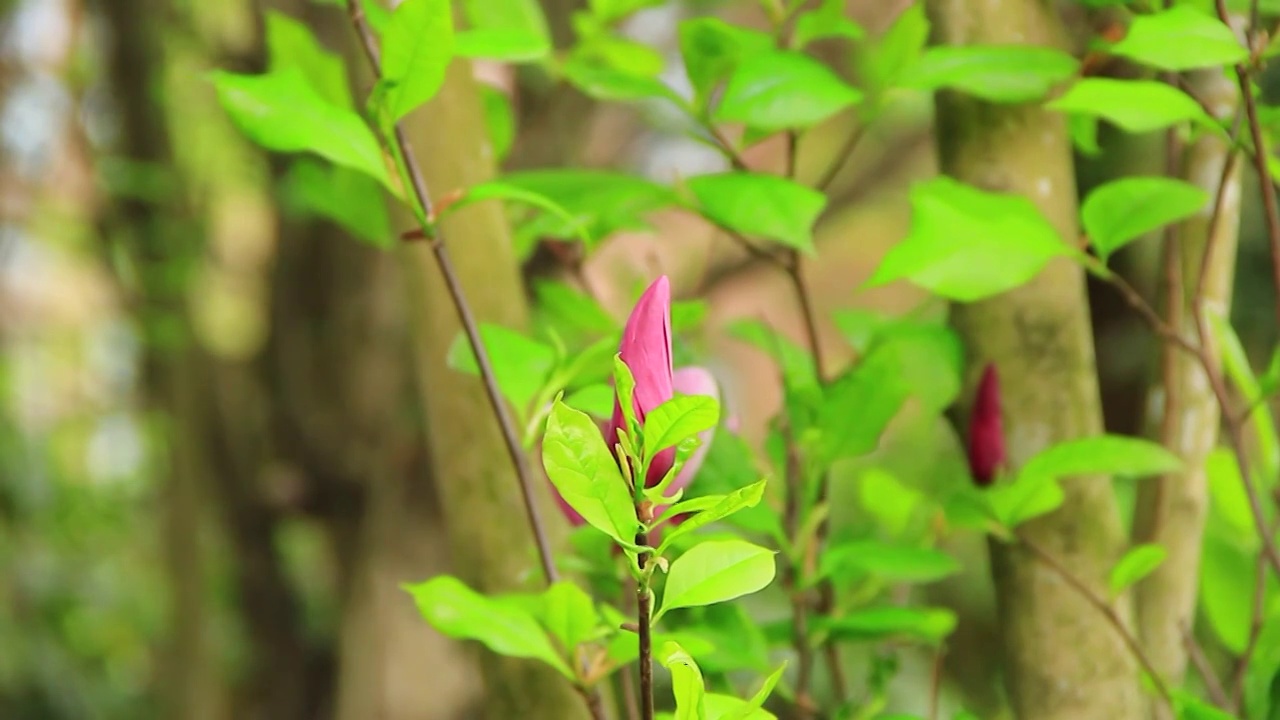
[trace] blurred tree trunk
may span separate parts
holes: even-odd
[[[1165,561],[1137,587],[1135,597],[1140,638],[1156,668],[1169,682],[1178,683],[1185,674],[1187,658],[1182,634],[1194,624],[1203,536],[1208,502],[1204,466],[1219,437],[1220,409],[1202,369],[1194,358],[1166,342],[1161,355],[1163,381],[1150,389],[1147,406],[1153,435],[1184,461],[1187,472],[1144,481],[1139,490],[1133,532],[1135,543],[1159,542],[1168,552]],[[1229,319],[1240,221],[1241,162],[1228,177],[1216,227],[1210,227],[1212,204],[1179,226],[1171,244],[1164,245],[1170,278],[1165,318],[1186,337],[1197,338],[1194,300],[1198,281],[1203,272],[1205,310]],[[1200,187],[1212,198],[1218,195],[1230,149],[1224,140],[1207,134],[1188,146],[1182,160],[1182,178]],[[1235,115],[1240,99],[1235,79],[1219,71],[1199,71],[1187,74],[1195,95],[1227,121]],[[1204,251],[1211,245],[1214,252],[1207,258]]]
[[[158,665],[166,691],[161,704],[164,716],[189,720],[210,720],[219,716],[219,678],[206,629],[205,553],[199,532],[204,522],[202,435],[199,424],[190,423],[201,415],[200,389],[190,332],[184,321],[182,288],[159,282],[167,264],[192,252],[192,236],[168,232],[174,225],[165,218],[168,209],[137,197],[118,198],[115,216],[108,219],[108,225],[128,247],[140,276],[138,306],[144,331],[149,338],[143,363],[145,403],[168,419],[164,423],[165,473],[161,490],[162,536],[170,577],[170,641]],[[110,63],[111,85],[120,105],[122,153],[132,161],[158,167],[171,167],[173,161],[164,114],[153,92],[159,81],[163,60],[160,22],[137,22],[141,17],[164,17],[162,0],[114,0],[100,3],[112,35]],[[177,341],[166,347],[160,343],[156,328],[178,328]]]
[[[966,342],[976,372],[988,361],[999,367],[1009,457],[1015,467],[1054,442],[1100,433],[1101,413],[1082,270],[1066,259],[1054,262],[1027,286],[987,301],[953,307],[953,322]],[[1023,548],[992,544],[992,561],[1004,637],[1006,681],[1016,715],[1023,720],[1133,719],[1143,716],[1145,705],[1134,661],[1113,628],[1057,575]],[[1075,182],[1063,116],[1034,107],[1002,107],[943,92],[936,99],[942,171],[988,190],[1020,193],[1033,200],[1069,243],[1077,238]],[[1021,531],[1092,587],[1103,590],[1106,574],[1123,547],[1124,538],[1113,492],[1106,477],[1081,477],[1064,480],[1065,503],[1058,511],[1027,523]],[[948,44],[993,43],[1062,44],[1061,26],[1050,5],[1039,0],[929,0],[926,5],[936,42]]]
[[[480,380],[462,375],[446,367],[446,352],[461,328],[429,248],[417,243],[403,250],[404,268],[411,286],[411,306],[419,311],[411,323],[419,353],[419,382],[425,408],[428,438],[454,565],[462,580],[483,592],[541,589],[544,581],[538,564],[533,536],[527,524],[517,483],[496,420],[489,410]],[[491,177],[494,171],[476,86],[469,63],[458,59],[452,64],[441,92],[411,123],[410,135],[429,187],[437,197]],[[525,297],[500,204],[490,202],[471,206],[448,217],[441,225],[463,287],[478,320],[520,329],[527,320]],[[533,661],[501,658],[487,651],[480,654],[486,687],[484,716],[496,720],[567,720],[584,716],[583,705],[559,674]],[[542,517],[552,520],[546,484],[534,489],[546,500]]]

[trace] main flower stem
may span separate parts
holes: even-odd
[[[515,471],[529,525],[537,547],[542,568],[548,584],[559,580],[550,548],[539,514],[533,492],[534,484],[516,427],[501,395],[490,360],[479,334],[478,325],[456,273],[439,227],[423,226],[423,230],[475,358],[491,409],[498,421],[507,451]],[[403,160],[415,200],[427,219],[434,216],[429,191],[410,144],[399,123],[394,126],[393,139]],[[360,4],[355,0],[348,0],[349,15],[376,78],[381,78],[380,51]]]
[[[640,578],[637,582],[637,619],[639,650],[640,696],[641,712],[641,720],[653,720],[655,715],[653,681],[651,622],[651,597],[649,575],[645,571],[647,560],[647,554],[639,554],[638,564],[641,571]],[[635,539],[635,543],[640,546],[646,546],[648,542],[647,532],[640,532]]]

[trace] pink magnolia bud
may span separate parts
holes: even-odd
[[[670,315],[671,302],[669,279],[661,275],[639,298],[625,325],[619,351],[635,380],[633,406],[637,419],[642,423],[648,413],[673,397],[677,393],[719,397],[718,387],[713,376],[703,368],[689,367],[674,371],[672,365]],[[687,487],[693,479],[704,460],[714,433],[712,428],[700,433],[701,444],[683,465],[670,487],[671,492]],[[645,480],[646,488],[657,485],[674,464],[675,447],[660,452],[654,459]],[[612,418],[602,428],[602,433],[611,453],[617,444],[618,432],[626,423],[616,394]],[[580,526],[584,521],[557,493],[556,500],[571,525]],[[664,508],[658,508],[654,511],[660,514]]]
[[[987,364],[978,386],[969,426],[967,448],[970,468],[975,484],[984,488],[992,483],[998,471],[1006,461],[1006,450],[1002,424],[1000,394],[997,372],[994,364]]]

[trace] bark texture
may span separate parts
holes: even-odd
[[[532,533],[527,524],[517,483],[496,419],[490,412],[481,382],[446,367],[446,351],[461,329],[456,314],[429,248],[422,242],[404,249],[405,270],[411,285],[411,306],[420,313],[411,321],[416,344],[429,443],[455,570],[459,577],[481,592],[540,590],[544,585]],[[451,66],[440,94],[415,116],[421,121],[409,129],[414,149],[435,199],[493,176],[493,156],[487,140],[475,82],[468,63],[459,59]],[[491,202],[471,206],[444,220],[442,227],[457,273],[478,320],[519,329],[526,324],[528,313],[507,226],[499,205]],[[533,661],[502,658],[486,651],[480,654],[485,682],[484,717],[495,719],[566,720],[586,716],[582,703],[557,673]],[[546,484],[534,488],[546,502],[542,516],[552,523]]]
[[[1162,384],[1152,387],[1147,401],[1148,417],[1164,446],[1181,457],[1188,471],[1147,481],[1139,490],[1133,533],[1135,543],[1159,542],[1169,552],[1164,562],[1135,589],[1139,637],[1157,669],[1171,683],[1178,683],[1185,674],[1187,658],[1181,634],[1194,623],[1203,535],[1208,502],[1204,463],[1218,440],[1220,409],[1200,364],[1185,352],[1166,344],[1161,351]],[[1227,179],[1216,227],[1210,227],[1213,202],[1178,227],[1173,243],[1164,248],[1177,276],[1171,307],[1166,308],[1166,318],[1186,337],[1197,338],[1194,298],[1199,277],[1204,273],[1204,305],[1207,312],[1229,317],[1240,217],[1240,161]],[[1187,147],[1183,159],[1183,179],[1202,188],[1212,198],[1217,198],[1230,149],[1224,139],[1206,134]],[[1220,118],[1229,120],[1236,112],[1240,97],[1235,80],[1221,72],[1199,71],[1187,76],[1194,91]],[[1207,246],[1214,250],[1206,257]]]
[[[1027,285],[1002,296],[953,308],[953,321],[966,343],[975,374],[987,361],[998,365],[1002,386],[1004,420],[1010,461],[1015,468],[1055,442],[1101,433],[1101,411],[1083,272],[1068,260],[1055,261]],[[1130,719],[1142,717],[1146,707],[1135,664],[1114,629],[1055,573],[1022,548],[992,544],[992,564],[1003,636],[1006,682],[1015,715],[1022,720]],[[1035,107],[996,106],[943,92],[937,99],[937,119],[942,171],[984,189],[1024,195],[1033,201],[1069,243],[1078,236],[1076,190],[1064,117]],[[1065,503],[1059,510],[1023,525],[1022,532],[1090,586],[1103,591],[1107,572],[1124,547],[1123,532],[1112,488],[1107,477],[1077,477],[1064,480]],[[1052,5],[1041,0],[927,0],[927,10],[937,44],[1033,44],[1061,46],[1065,39]]]

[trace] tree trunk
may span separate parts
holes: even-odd
[[[987,362],[995,362],[1000,372],[1009,459],[1015,467],[1056,442],[1100,433],[1101,411],[1082,270],[1066,259],[1054,262],[1027,285],[999,297],[953,308],[953,322],[966,342],[975,373]],[[1048,567],[1023,548],[992,543],[992,564],[1004,637],[1005,675],[1015,715],[1023,720],[1129,719],[1142,717],[1145,707],[1134,660],[1103,617]],[[1022,194],[1034,201],[1068,243],[1078,235],[1075,183],[1064,117],[1036,107],[995,106],[951,93],[938,94],[937,121],[942,171],[984,189]],[[1123,548],[1123,533],[1112,488],[1105,477],[1075,477],[1062,482],[1066,500],[1060,510],[1027,523],[1021,531],[1090,586],[1102,590],[1107,572]],[[982,43],[1062,45],[1061,27],[1049,4],[1038,0],[929,0],[926,5],[936,42],[957,45]]]
[[[1199,363],[1193,357],[1167,343],[1162,348],[1162,384],[1151,388],[1148,398],[1149,423],[1160,427],[1155,431],[1164,446],[1182,458],[1187,472],[1148,480],[1139,489],[1133,532],[1135,543],[1159,542],[1168,552],[1165,561],[1136,587],[1135,598],[1140,639],[1158,671],[1169,681],[1177,684],[1186,672],[1187,657],[1182,635],[1194,623],[1203,535],[1208,501],[1204,465],[1218,438],[1220,408]],[[1185,337],[1197,338],[1194,297],[1199,277],[1203,271],[1205,310],[1229,318],[1240,216],[1241,162],[1237,162],[1228,182],[1216,227],[1209,227],[1213,202],[1178,227],[1172,244],[1164,246],[1176,281],[1166,317]],[[1183,158],[1183,179],[1202,188],[1212,198],[1217,196],[1230,150],[1225,140],[1205,133],[1188,147]],[[1187,75],[1194,92],[1225,121],[1235,115],[1240,96],[1234,78],[1219,71],[1199,71]],[[1215,252],[1206,259],[1205,250],[1211,244]]]
[[[527,524],[514,471],[479,380],[447,368],[445,354],[461,327],[429,248],[416,243],[404,249],[405,269],[413,288],[411,305],[421,311],[411,324],[419,352],[420,386],[425,406],[428,437],[454,565],[459,576],[472,587],[486,593],[543,588],[533,537]],[[442,92],[418,115],[410,134],[428,184],[436,198],[491,177],[494,169],[474,80],[468,63],[457,59],[450,68]],[[472,206],[448,217],[441,225],[459,277],[474,312],[480,320],[519,329],[526,323],[527,309],[501,206],[491,202]],[[497,719],[566,720],[584,716],[581,702],[557,673],[533,661],[505,659],[485,651],[481,655],[486,688],[485,717]],[[546,484],[534,488],[545,501],[543,517],[553,522]]]

